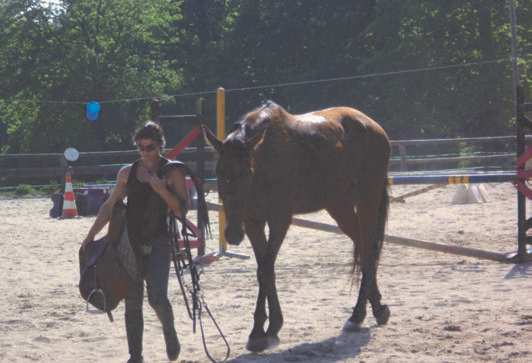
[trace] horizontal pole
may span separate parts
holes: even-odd
[[[510,172],[480,174],[476,175],[474,174],[452,175],[395,175],[388,177],[389,184],[394,185],[419,184],[464,184],[487,183],[511,182],[515,180],[516,176],[515,172],[509,171]],[[212,178],[204,179],[204,184],[211,190],[216,189],[216,179]]]
[[[409,247],[413,247],[462,256],[473,257],[501,262],[506,262],[507,258],[505,254],[503,254],[476,249],[459,246],[455,246],[436,243],[388,235],[385,235],[385,241],[389,243],[397,244]],[[292,224],[297,226],[324,231],[340,234],[345,234],[336,226],[324,223],[311,221],[293,217]]]
[[[403,161],[410,165],[415,164],[422,164],[431,163],[435,164],[444,163],[460,162],[469,161],[483,161],[490,160],[499,161],[502,159],[515,159],[515,153],[499,153],[501,154],[485,155],[470,155],[442,157],[432,157],[432,156],[420,158],[420,157],[411,158],[407,158],[403,160],[399,157],[395,157],[390,160],[390,164],[395,164],[399,163]]]
[[[400,195],[396,197],[392,197],[390,198],[391,202],[405,202],[405,199],[411,197],[419,195],[435,189],[444,187],[447,185],[445,184],[432,184],[417,190]]]
[[[385,241],[391,243],[409,247],[414,247],[434,251],[475,258],[491,260],[499,262],[508,262],[507,256],[503,254],[487,251],[459,246],[446,245],[437,243],[418,240],[388,235],[385,235]],[[339,234],[344,234],[337,226],[325,223],[312,221],[299,218],[292,218],[292,225],[312,229]],[[215,210],[219,210],[221,206],[219,204],[211,203],[207,203],[209,209]]]
[[[464,142],[503,141],[508,141],[515,140],[515,136],[494,136],[492,137],[482,137],[460,138],[423,139],[394,140],[390,140],[392,145],[396,145],[401,144],[405,145],[422,144],[428,144],[435,143],[433,144]],[[15,154],[0,154],[0,159],[9,158],[21,158],[62,157],[63,153],[17,153]],[[123,154],[130,154],[135,155],[139,152],[133,149],[131,150],[99,151],[81,151],[79,156],[88,155],[96,155],[98,156],[112,154],[118,155]],[[532,139],[532,135],[526,135],[526,140],[531,141]],[[184,151],[194,152],[194,147],[188,149]],[[213,148],[207,145],[206,149],[211,149]],[[181,115],[184,116],[196,116],[194,115]],[[530,103],[526,104],[529,108]]]
[[[65,167],[46,167],[42,168],[14,168],[6,169],[0,168],[0,183],[8,183],[11,181],[15,181],[29,179],[42,181],[52,179],[63,178],[65,173]],[[126,163],[122,164],[114,164],[83,166],[73,166],[73,177],[78,180],[83,177],[97,179],[115,179],[118,172]],[[198,162],[186,159],[185,163],[194,170]],[[214,173],[214,165],[207,164],[209,173]]]
[[[470,174],[456,175],[396,175],[388,177],[388,183],[391,185],[418,184],[465,184],[509,182],[514,180],[516,176],[515,172],[504,172],[502,173]]]
[[[506,141],[510,141],[515,140],[515,136],[492,136],[490,137],[480,137],[458,138],[445,138],[423,139],[415,139],[395,140],[391,140],[392,146],[400,145],[404,145],[406,146],[410,145],[425,144],[443,144],[450,143],[467,142]],[[526,141],[532,141],[532,135],[526,135]]]
[[[126,150],[104,151],[90,151],[80,152],[80,158],[90,156],[94,157],[109,156],[129,156],[138,157],[138,151],[135,149],[131,150]],[[0,154],[0,160],[11,159],[29,159],[52,158],[62,158],[64,153],[31,153],[27,154],[21,153],[23,154]],[[183,152],[183,154],[193,154],[199,151],[197,147],[187,147]],[[204,147],[206,154],[214,154],[214,149],[210,146],[206,146],[208,147]],[[171,150],[171,148],[167,148],[162,152]]]
[[[195,114],[177,114],[173,115],[160,115],[159,118],[162,119],[180,118],[195,118],[198,116]]]

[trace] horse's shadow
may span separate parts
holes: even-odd
[[[360,352],[362,347],[366,345],[369,341],[371,336],[369,328],[362,328],[357,332],[343,332],[338,336],[329,338],[318,342],[308,343],[302,343],[279,352],[257,354],[253,353],[247,353],[226,361],[230,363],[263,362],[333,362],[356,357]]]

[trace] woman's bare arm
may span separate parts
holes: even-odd
[[[109,197],[102,205],[99,210],[95,220],[81,246],[85,247],[87,243],[93,241],[95,237],[105,226],[109,221],[111,217],[114,206],[117,202],[125,197],[127,182],[131,165],[129,165],[119,170],[117,177],[117,182],[115,187],[113,188]]]

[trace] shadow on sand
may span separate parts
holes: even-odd
[[[516,264],[512,267],[510,271],[506,274],[505,279],[520,278],[528,278],[532,277],[532,262],[525,262],[527,263]]]
[[[310,343],[302,343],[282,351],[271,353],[266,353],[257,354],[251,353],[243,354],[227,361],[229,363],[240,363],[259,362],[257,363],[274,362],[333,362],[356,357],[360,352],[362,347],[366,345],[370,339],[370,328],[362,328],[357,332],[343,332],[338,336],[329,338],[322,341]]]

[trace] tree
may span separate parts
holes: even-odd
[[[273,99],[295,113],[335,105],[347,105],[359,108],[382,123],[392,138],[466,136],[508,134],[512,129],[510,42],[508,0],[435,0],[415,1],[393,0],[341,0],[330,2],[315,0],[109,0],[62,1],[55,8],[43,8],[38,0],[4,0],[0,5],[0,136],[2,152],[61,151],[68,145],[82,150],[125,148],[135,124],[148,117],[150,96],[161,96],[170,112],[192,113],[194,100],[163,96],[183,92],[212,91],[220,85],[233,90],[226,95],[228,120],[234,120],[266,99]],[[519,64],[524,83],[532,84],[530,51],[532,47],[532,0],[514,0],[517,7]],[[83,103],[90,100],[102,101],[102,113],[98,122],[93,125],[84,119]],[[214,117],[214,98],[208,98],[205,108],[207,119]],[[310,81],[342,77],[346,79],[315,83]],[[483,63],[455,68],[462,63]]]
[[[58,14],[53,14],[33,3],[23,7],[2,8],[2,19],[9,18],[9,14],[18,13],[22,14],[3,35],[3,39],[10,38],[17,53],[13,57],[27,60],[28,64],[19,65],[20,71],[7,68],[5,72],[21,76],[9,77],[13,84],[12,90],[20,89],[24,97],[31,94],[38,104],[35,119],[29,121],[28,129],[24,131],[26,142],[11,139],[12,149],[23,151],[61,151],[68,145],[75,145],[82,150],[101,149],[107,146],[129,144],[130,135],[138,120],[146,117],[147,102],[124,101],[111,103],[105,101],[158,95],[176,89],[181,78],[170,66],[170,62],[162,56],[165,44],[177,36],[170,23],[178,15],[174,6],[164,0],[151,2],[118,0],[88,0],[83,2],[65,1]],[[93,125],[85,121],[83,115],[83,103],[90,100],[103,100],[101,118]],[[16,121],[8,121],[8,128],[11,134],[16,134]],[[10,64],[8,52],[2,52],[4,57],[3,64]],[[15,45],[21,43],[28,46],[20,48]],[[33,72],[23,72],[31,68]],[[13,33],[19,38],[13,39]],[[27,28],[36,30],[28,32]]]

